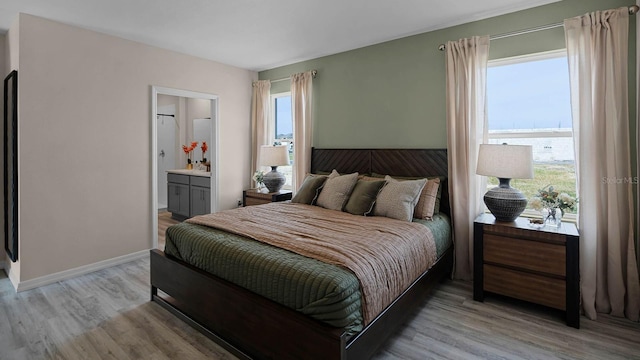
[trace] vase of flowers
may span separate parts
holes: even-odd
[[[207,145],[206,141],[203,141],[201,147],[202,155],[202,159],[201,163],[205,164],[207,161],[205,155],[208,149],[208,145]]]
[[[256,182],[258,191],[259,190],[262,189],[264,185],[263,180],[264,182],[264,173],[261,171],[256,171],[253,176],[253,180]]]
[[[191,142],[190,146],[182,145],[183,150],[187,156],[187,166],[186,168],[190,170],[193,169],[192,157],[192,153],[195,148],[197,147],[198,143],[199,142],[193,141],[195,142]]]
[[[548,185],[542,189],[538,190],[538,194],[533,198],[531,199],[529,203],[532,208],[541,212],[545,226],[550,227],[560,227],[562,218],[566,210],[574,210],[578,200],[566,193],[560,193],[555,190],[553,186]]]

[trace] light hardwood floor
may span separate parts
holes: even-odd
[[[176,224],[180,222],[171,218],[171,213],[165,210],[160,210],[158,214],[158,247],[160,250],[164,250],[165,240],[165,232],[168,227],[174,224]]]
[[[4,273],[0,271],[0,359],[234,359],[232,355],[154,303],[149,302],[149,260],[142,259],[50,285],[16,294]],[[471,283],[459,281],[447,281],[439,286],[421,308],[413,312],[407,324],[384,344],[375,359],[640,359],[640,324],[604,315],[599,316],[598,321],[588,321],[583,316],[580,330],[565,326],[558,314],[542,308],[498,298],[488,297],[484,304],[471,300]]]

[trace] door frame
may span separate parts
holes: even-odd
[[[158,152],[157,130],[157,97],[159,94],[180,97],[210,100],[211,104],[210,108],[212,125],[211,127],[212,131],[211,137],[213,144],[209,147],[210,151],[211,173],[210,181],[211,197],[211,212],[214,213],[218,211],[219,207],[219,103],[218,105],[219,98],[217,95],[186,90],[157,86],[151,86],[151,117],[150,121],[151,127],[151,207],[152,220],[151,218],[152,234],[151,249],[157,248],[158,244],[158,178],[157,174],[158,164],[157,156]]]

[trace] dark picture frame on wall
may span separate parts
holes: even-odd
[[[18,128],[17,124],[18,118],[18,109],[17,105],[18,97],[18,73],[14,69],[4,80],[4,219],[5,249],[8,256],[14,263],[18,258],[18,156],[18,146],[17,142]]]

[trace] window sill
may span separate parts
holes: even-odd
[[[528,219],[541,219],[541,216],[539,212],[530,210],[525,210],[520,216],[520,217]],[[562,222],[571,223],[576,225],[577,227],[577,219],[575,214],[565,214],[562,218]],[[485,213],[490,213],[490,211],[485,209]]]

